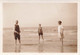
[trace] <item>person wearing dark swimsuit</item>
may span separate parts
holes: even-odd
[[[16,22],[14,32],[15,40],[15,44],[17,44],[17,38],[20,44],[21,43],[20,36],[20,28],[18,24],[18,20],[16,20]]]
[[[38,31],[39,39],[40,42],[40,35],[44,41],[43,35],[43,31],[40,23],[39,25]]]

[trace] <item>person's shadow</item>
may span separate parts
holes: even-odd
[[[15,52],[21,52],[21,45],[16,45],[15,48]]]
[[[44,41],[40,42],[39,41],[38,50],[40,53],[43,52],[44,48]]]

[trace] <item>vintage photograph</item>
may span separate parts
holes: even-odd
[[[27,53],[29,52],[34,53],[32,52],[39,53],[77,53],[77,44],[78,46],[77,41],[77,3],[3,3],[3,53],[9,53],[11,52],[18,53],[16,52],[21,53],[25,53],[23,52]]]

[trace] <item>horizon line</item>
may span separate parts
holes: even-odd
[[[56,26],[41,26],[44,27],[58,27]],[[30,27],[19,27],[22,28],[32,28]],[[14,28],[12,27],[2,27],[5,28]],[[71,27],[73,26],[69,26],[67,27]],[[38,27],[37,25],[36,27]],[[65,25],[64,27],[66,27]],[[77,27],[76,25],[75,27]],[[33,27],[33,26],[32,25],[32,27]]]

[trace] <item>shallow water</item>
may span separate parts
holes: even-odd
[[[15,44],[14,35],[12,30],[6,29],[7,30],[3,30],[3,52],[32,52],[45,53],[45,52],[48,53],[48,52],[55,53],[59,53],[57,52],[62,53],[66,53],[64,52],[69,53],[76,53],[77,51],[77,30],[75,29],[71,30],[73,29],[69,30],[65,30],[64,33],[65,37],[64,35],[64,40],[63,44],[64,42],[63,47],[58,37],[57,32],[49,32],[51,31],[47,32],[45,30],[43,37],[44,35],[44,42],[41,38],[40,43],[39,41],[38,37],[39,39],[37,32],[33,32],[30,30],[26,31],[22,31],[21,34],[21,45],[19,45],[19,42],[16,46]]]

